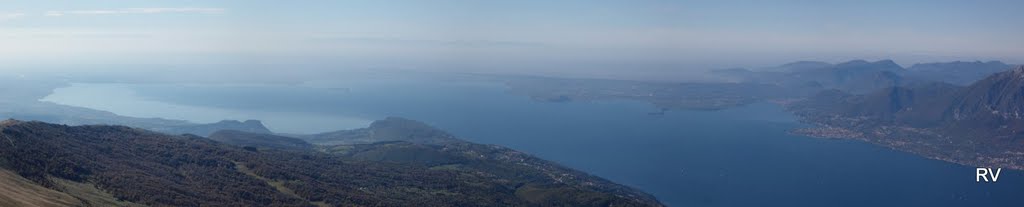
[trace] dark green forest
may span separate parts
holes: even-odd
[[[576,171],[551,171],[565,169],[548,162],[502,162],[497,159],[537,159],[503,148],[462,142],[445,146],[419,144],[407,142],[390,142],[360,145],[340,145],[308,150],[289,149],[285,150],[230,145],[199,136],[187,135],[175,136],[121,126],[67,126],[36,122],[11,121],[2,124],[2,135],[7,143],[0,144],[0,166],[43,186],[61,191],[62,185],[55,183],[55,179],[92,184],[121,200],[151,206],[455,206],[655,206],[660,204],[650,196]],[[552,172],[562,173],[573,178],[551,177]],[[471,155],[483,159],[468,159],[467,153],[478,153]],[[529,166],[539,163],[552,166]],[[419,160],[404,157],[424,158]]]

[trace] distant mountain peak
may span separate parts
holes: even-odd
[[[777,71],[795,72],[820,69],[829,68],[835,65],[829,63],[817,61],[797,61],[795,62],[787,63],[780,66],[775,67]]]
[[[214,125],[220,125],[231,128],[241,131],[251,132],[266,133],[270,132],[261,121],[257,120],[247,120],[243,121],[231,120],[222,120]]]
[[[845,62],[837,64],[838,65],[855,65],[867,64],[871,63],[865,60],[859,59],[855,59],[857,60],[852,60]]]
[[[873,63],[877,64],[896,64],[893,60],[889,59],[883,59],[885,60],[880,60]]]
[[[218,124],[227,124],[240,125],[244,125],[258,127],[264,127],[263,123],[259,120],[247,120],[243,121],[233,120],[223,120],[217,123]]]
[[[887,59],[883,60],[880,60],[872,63],[872,64],[877,65],[882,65],[897,68],[902,69],[900,70],[904,69],[903,67],[893,61],[894,60]]]
[[[778,67],[825,67],[832,66],[832,64],[824,62],[818,61],[795,61],[797,62],[792,62],[784,64]]]
[[[978,67],[993,68],[1000,68],[1004,69],[1010,67],[1010,66],[1000,61],[990,61],[984,62],[979,60],[971,61],[961,61],[946,62],[922,63],[918,63],[911,66],[908,70],[923,71],[953,70],[976,70],[981,69]]]
[[[915,64],[908,68],[904,75],[920,80],[939,81],[964,86],[972,84],[989,76],[1001,72],[1011,70],[1013,66],[1004,63],[999,61],[990,61],[984,62],[976,60],[974,61],[957,61],[949,62],[921,63]]]
[[[873,62],[869,62],[865,60],[861,60],[853,60],[835,65],[837,69],[865,69],[878,70],[901,71],[905,69],[898,64],[891,60],[887,59],[877,61]]]
[[[808,64],[830,64],[825,62],[819,61],[809,61],[803,60],[805,61],[796,61],[784,64],[782,65],[791,65]]]
[[[841,132],[842,136],[880,144],[938,159],[974,166],[996,165],[1011,166],[1017,169],[1024,168],[1019,154],[1009,153],[1021,150],[1024,144],[1021,140],[1024,136],[1024,66],[995,67],[1002,62],[993,62],[993,66],[979,61],[969,62],[957,62],[917,64],[909,74],[940,74],[944,72],[958,72],[945,74],[971,75],[970,80],[985,74],[984,78],[965,86],[959,86],[945,82],[923,83],[894,87],[861,95],[850,95],[837,92],[821,93],[810,98],[794,103],[787,107],[801,118],[824,126],[850,130],[855,133]],[[945,79],[966,83],[968,79]],[[830,132],[824,136],[836,136]],[[1000,71],[993,74],[988,71]],[[865,67],[850,67],[857,69]]]
[[[216,123],[221,124],[238,124],[257,125],[262,125],[262,122],[259,120],[247,120],[243,121],[235,120],[222,120]]]

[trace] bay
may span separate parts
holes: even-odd
[[[1024,202],[1024,173],[1004,169],[998,183],[976,183],[974,168],[925,158],[860,142],[820,139],[787,134],[788,130],[802,125],[776,105],[765,103],[718,111],[670,111],[663,115],[648,115],[658,110],[648,103],[620,100],[557,103],[539,102],[518,94],[511,94],[501,83],[478,81],[376,80],[372,81],[331,81],[289,85],[229,84],[145,84],[77,83],[56,90],[43,100],[61,104],[91,108],[129,116],[180,119],[203,123],[227,119],[260,119],[276,132],[309,133],[364,127],[372,121],[389,116],[398,116],[422,121],[474,142],[506,146],[652,193],[666,204],[673,206],[1011,206]]]

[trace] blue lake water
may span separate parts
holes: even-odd
[[[1024,202],[1024,176],[1021,172],[1004,170],[996,183],[975,183],[975,168],[928,159],[859,142],[819,139],[786,134],[788,129],[800,126],[793,117],[777,106],[765,103],[721,111],[671,111],[662,116],[647,115],[657,110],[649,104],[632,101],[614,101],[551,103],[533,101],[525,96],[509,93],[501,84],[469,81],[429,81],[388,80],[323,84],[277,85],[76,84],[59,90],[42,100],[109,111],[126,116],[171,118],[210,123],[221,119],[261,119],[275,132],[310,133],[363,127],[373,120],[389,116],[398,116],[419,120],[448,131],[463,139],[475,142],[507,146],[649,192],[670,206],[1018,206]]]

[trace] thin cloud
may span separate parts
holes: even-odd
[[[225,12],[225,9],[219,8],[125,8],[123,9],[91,10],[82,10],[60,11],[48,11],[44,13],[44,16],[58,17],[68,15],[108,15],[131,14],[150,14],[173,13],[187,13],[210,14],[220,14]]]
[[[369,44],[384,44],[407,45],[449,46],[462,47],[487,47],[491,46],[512,47],[527,47],[544,46],[547,44],[536,42],[506,41],[494,40],[440,40],[418,39],[385,38],[369,37],[339,37],[327,35],[318,35],[311,37],[311,40],[317,41],[330,42],[362,43]]]
[[[16,19],[23,17],[27,15],[24,13],[0,13],[0,21],[4,21]]]

